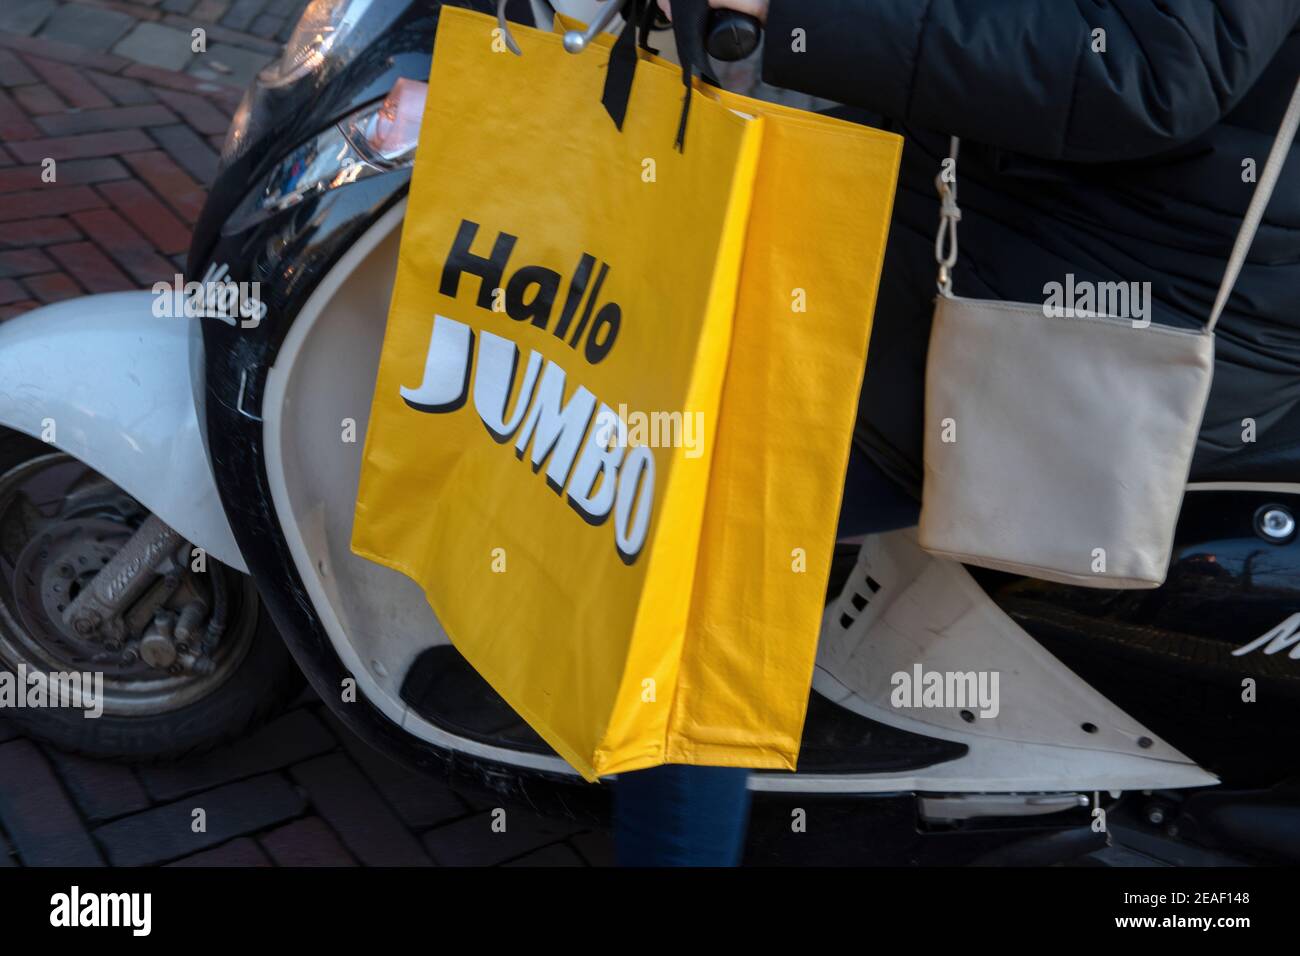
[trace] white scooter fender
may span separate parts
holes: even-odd
[[[197,420],[190,342],[201,319],[155,317],[153,292],[135,291],[90,296],[46,306],[0,324],[0,424],[48,442],[107,477],[197,547],[229,567],[248,572],[222,507]]]

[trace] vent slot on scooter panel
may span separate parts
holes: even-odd
[[[839,616],[840,627],[847,631],[855,623],[859,616],[869,608],[873,600],[881,590],[881,585],[869,572],[861,577],[850,581],[848,588],[841,597],[841,608]]]

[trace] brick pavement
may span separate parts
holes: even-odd
[[[182,266],[189,236],[214,173],[226,127],[246,84],[276,55],[306,0],[5,0],[0,5],[0,321],[46,303],[85,294],[143,287],[171,278]],[[192,38],[195,29],[203,29],[207,49],[195,53]]]
[[[306,0],[0,0],[0,321],[45,303],[90,293],[144,287],[179,271],[228,122],[249,79],[277,53]],[[608,836],[508,808],[506,833],[492,831],[492,807],[399,766],[358,741],[309,694],[287,713],[238,743],[180,765],[131,768],[65,755],[25,739],[0,717],[0,867],[18,865],[603,865],[612,859]],[[190,35],[197,26],[206,30],[207,53],[191,52]],[[195,833],[191,822],[198,807],[206,813],[206,830]],[[54,182],[41,179],[47,160],[54,160]]]
[[[0,866],[86,865],[91,866],[357,866],[610,865],[613,852],[608,834],[508,806],[505,833],[493,830],[493,805],[479,794],[462,794],[389,760],[344,729],[309,692],[286,713],[240,741],[180,764],[131,767],[64,754],[25,739],[0,718]],[[194,832],[195,810],[204,811],[205,829]]]

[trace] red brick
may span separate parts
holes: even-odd
[[[190,15],[193,19],[209,21],[215,23],[223,17],[231,5],[231,0],[199,0],[198,4],[191,11]]]
[[[46,753],[84,819],[100,822],[145,809],[151,804],[132,769],[126,766],[55,751]]]
[[[139,81],[119,76],[89,70],[84,73],[90,81],[119,105],[144,105],[157,102],[157,98],[151,89]]]
[[[149,134],[165,151],[178,166],[205,186],[215,179],[219,163],[218,153],[189,127],[181,124],[151,127]]]
[[[261,837],[261,843],[278,865],[287,867],[356,866],[355,861],[324,821],[317,817],[307,817],[290,823]]]
[[[41,167],[28,165],[9,168],[0,171],[0,194],[5,193],[35,189],[47,184],[41,182]]]
[[[38,79],[21,60],[13,53],[7,50],[0,50],[0,85],[12,87],[36,83]]]
[[[111,73],[119,72],[132,61],[112,54],[94,52],[80,46],[36,37],[28,37],[0,32],[0,48],[6,48],[26,57],[30,55],[77,66],[81,68],[92,68]]]
[[[244,28],[234,29],[228,26],[217,25],[215,18],[210,25],[205,25],[209,45],[214,43],[229,44],[248,50],[262,53],[270,57],[278,56],[283,46],[270,38]],[[164,24],[188,31],[192,26],[194,20],[205,19],[197,6],[188,16],[170,13],[162,19]],[[251,19],[244,23],[251,23]]]
[[[21,107],[2,91],[0,91],[0,140],[6,141],[17,140],[30,140],[40,136],[39,132],[28,119],[26,114]]]
[[[26,113],[38,115],[69,110],[68,104],[51,88],[47,85],[38,83],[33,85],[18,87],[12,90],[12,96],[21,106]]]
[[[26,740],[16,740],[0,746],[0,777],[6,784],[0,791],[0,821],[16,848],[23,863],[30,866],[82,866],[103,864],[100,855],[47,762],[34,745]]]
[[[503,832],[493,832],[493,814],[486,812],[435,828],[425,835],[424,844],[437,865],[448,866],[481,866],[502,863],[562,841],[580,827],[568,821],[545,817],[519,808],[508,810],[508,828]]]
[[[148,152],[128,153],[122,157],[135,171],[144,180],[178,212],[189,222],[196,221],[205,200],[205,192],[161,150],[153,150]]]
[[[190,243],[190,230],[167,209],[145,186],[134,180],[103,184],[98,189],[118,210],[121,214],[149,237],[159,251],[167,255],[179,254],[187,251]]]
[[[209,850],[199,852],[170,863],[163,865],[167,867],[200,867],[204,868],[221,867],[239,868],[254,867],[270,867],[272,863],[255,841],[247,837],[240,837]]]
[[[80,296],[84,293],[77,284],[63,272],[58,272],[35,276],[31,276],[23,278],[23,284],[41,303],[50,303]]]
[[[185,122],[200,133],[224,135],[230,123],[230,117],[209,100],[197,95],[171,90],[159,89],[157,95],[161,100],[182,116]]]
[[[85,109],[94,109],[112,107],[112,103],[101,91],[92,84],[80,70],[71,68],[65,63],[29,56],[25,60],[43,79],[74,107]]]
[[[177,116],[164,106],[155,103],[153,105],[112,107],[104,109],[84,110],[37,117],[33,122],[48,136],[57,137],[130,128],[172,124],[177,123]]]
[[[55,264],[37,248],[18,248],[4,251],[0,251],[0,277],[17,277],[51,271],[56,268]]]
[[[162,15],[159,11],[141,8],[157,4],[161,0],[130,0],[130,2],[117,2],[117,0],[78,0],[81,3],[127,14],[138,20],[156,21],[160,19]]]
[[[337,740],[307,708],[298,708],[260,728],[247,737],[179,763],[141,767],[140,776],[145,789],[154,801],[166,801],[233,781],[273,771],[337,748]]]
[[[27,293],[18,283],[10,279],[0,279],[0,305],[7,305],[27,298]]]
[[[75,213],[70,216],[86,235],[90,239],[107,249],[117,246],[152,249],[151,245],[143,236],[111,209],[95,209]]]
[[[83,211],[72,216],[80,228],[138,282],[147,285],[172,278],[177,271],[171,264],[156,253],[153,244],[110,209]]]
[[[86,209],[103,207],[107,203],[91,189],[84,186],[62,187],[47,185],[44,189],[10,194],[0,204],[0,222],[48,217]]]
[[[238,108],[242,97],[242,91],[232,87],[225,87],[220,91],[210,94],[217,105],[232,117]]]
[[[140,64],[133,64],[121,72],[122,76],[140,80],[152,86],[159,86],[191,93],[211,93],[222,89],[219,85],[208,81],[200,80],[189,75]]]
[[[327,723],[353,760],[408,827],[416,832],[465,816],[471,809],[457,794],[444,784],[399,764],[364,742],[327,711],[323,715]]]
[[[0,233],[0,247],[7,246],[17,247],[36,246],[59,242],[73,241],[82,238],[79,232],[67,219],[53,217],[30,219],[8,223],[3,233]]]
[[[10,148],[17,158],[26,162],[40,163],[45,157],[60,160],[96,156],[103,156],[149,149],[154,143],[139,130],[129,129],[81,135],[31,140],[10,144]]]
[[[0,320],[10,319],[39,307],[40,303],[34,300],[26,299],[9,305],[0,306]]]
[[[294,766],[290,771],[296,783],[309,794],[314,808],[339,836],[344,846],[364,864],[380,866],[417,866],[430,864],[429,858],[416,839],[389,807],[375,788],[343,754],[335,752]]]
[[[90,292],[95,293],[133,289],[137,287],[91,242],[72,243],[47,246],[47,251]]]
[[[120,866],[148,865],[183,858],[245,834],[254,833],[300,816],[305,808],[304,798],[278,774],[267,774],[197,794],[191,798],[156,807],[101,826],[94,831],[95,839],[104,849],[111,863]],[[207,830],[197,833],[191,828],[194,807],[204,807],[207,817]]]
[[[129,172],[118,160],[111,157],[98,157],[80,160],[69,160],[57,163],[57,186],[77,185],[129,178]],[[41,180],[41,166],[24,166],[0,172],[0,193],[31,189],[38,189],[48,185]]]

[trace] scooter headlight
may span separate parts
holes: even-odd
[[[428,83],[400,77],[377,108],[369,107],[347,117],[339,124],[344,134],[369,161],[390,168],[413,163],[428,90]]]
[[[426,83],[403,78],[398,80],[384,100],[364,107],[294,149],[282,159],[244,201],[227,226],[227,230],[245,228],[254,221],[297,204],[309,198],[361,179],[413,165],[427,90]]]
[[[258,77],[265,86],[275,87],[287,85],[319,69],[328,58],[340,52],[344,40],[370,9],[375,0],[312,0],[301,16],[280,58],[265,68]]]

